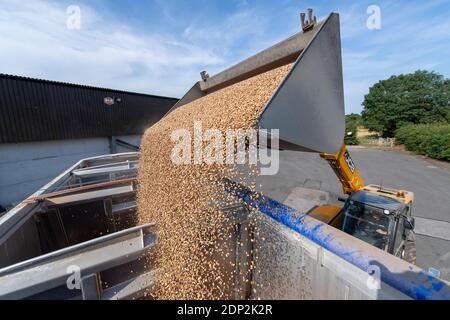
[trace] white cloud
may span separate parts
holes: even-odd
[[[386,2],[381,4],[382,22],[382,29],[370,31],[365,27],[364,20],[366,16],[364,10],[359,10],[359,15],[352,10],[352,14],[341,17],[343,40],[343,56],[346,97],[346,108],[348,113],[360,111],[362,102],[370,87],[378,81],[397,74],[413,72],[418,69],[435,70],[447,76],[449,71],[446,57],[450,54],[450,47],[447,40],[450,36],[450,23],[443,12],[438,9],[443,1],[429,1],[419,4],[411,5],[403,3],[396,3]]]
[[[270,23],[264,15],[264,13],[251,8],[244,7],[230,14],[226,15],[222,21],[217,21],[205,25],[205,20],[193,18],[190,24],[183,32],[183,38],[190,42],[197,43],[202,43],[204,47],[221,53],[232,59],[237,57],[241,58],[246,55],[242,54],[253,50],[267,40],[266,29],[270,27]],[[232,48],[233,52],[229,52],[230,48]]]
[[[248,5],[246,0],[236,0],[236,10],[220,14],[220,20],[203,8],[200,12],[181,14],[177,11],[178,5],[161,0],[156,1],[165,25],[158,30],[142,31],[114,18],[109,12],[98,12],[87,6],[82,6],[82,28],[78,31],[66,29],[66,8],[60,2],[39,0],[29,1],[1,0],[0,15],[0,72],[135,91],[179,97],[186,92],[199,77],[199,71],[206,70],[213,74],[299,31],[298,5],[288,1],[282,5]],[[450,68],[447,62],[450,51],[448,40],[450,36],[450,24],[444,11],[438,9],[445,2],[438,0],[413,5],[381,1],[382,17],[382,30],[371,31],[366,28],[366,3],[333,3],[334,11],[340,12],[346,99],[347,112],[359,112],[365,94],[374,83],[393,74],[411,72],[417,69],[433,69],[449,77]],[[330,10],[315,8],[319,18]]]
[[[193,84],[193,79],[199,78],[199,72],[204,66],[222,64],[223,58],[208,49],[168,35],[149,34],[141,35],[118,22],[111,21],[105,22],[100,14],[87,6],[82,6],[82,30],[69,30],[66,26],[66,8],[56,3],[38,0],[23,2],[4,0],[0,12],[0,58],[2,65],[0,72],[56,80],[165,95],[180,96]],[[100,26],[107,24],[107,29]]]

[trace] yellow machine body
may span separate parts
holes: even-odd
[[[371,184],[371,185],[366,186],[362,189],[364,190],[377,195],[391,198],[403,203],[403,204],[407,205],[411,204],[414,200],[414,196],[413,192],[409,191],[393,189],[382,187],[375,185]]]
[[[320,156],[328,162],[340,181],[345,194],[351,195],[361,190],[369,192],[375,195],[391,198],[403,203],[405,206],[409,206],[414,200],[414,194],[409,191],[384,188],[373,184],[365,186],[364,181],[361,176],[347,149],[344,143],[337,154],[332,154],[322,153]],[[336,206],[319,206],[312,209],[308,214],[318,220],[335,227],[340,228],[343,218],[341,214],[342,207]]]
[[[409,191],[386,188],[372,184],[365,186],[364,181],[361,176],[347,149],[345,144],[343,144],[340,150],[337,154],[331,154],[323,153],[320,155],[323,159],[327,160],[330,165],[342,184],[343,192],[349,195],[361,190],[364,190],[377,195],[392,198],[407,205],[413,202],[414,198],[414,194]]]
[[[330,165],[340,181],[342,185],[344,193],[350,195],[364,187],[364,181],[361,177],[358,170],[355,165],[344,143],[341,148],[337,154],[331,154],[323,153],[320,155],[323,159],[327,160]]]
[[[343,215],[340,215],[342,208],[337,206],[319,206],[314,208],[307,214],[310,216],[322,222],[332,226],[339,229],[342,224]]]

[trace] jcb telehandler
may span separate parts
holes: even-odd
[[[320,156],[328,162],[341,182],[344,193],[348,195],[347,199],[339,198],[344,203],[343,207],[333,206],[317,206],[310,211],[309,215],[321,221],[339,229],[370,244],[409,262],[415,264],[416,260],[416,255],[414,231],[414,219],[411,215],[411,210],[414,194],[410,191],[390,189],[375,185],[365,185],[345,145],[343,145],[337,154],[322,153]]]
[[[308,213],[314,217],[344,231],[379,248],[413,263],[415,262],[414,227],[414,220],[411,216],[412,192],[388,189],[373,185],[365,186],[343,142],[345,134],[345,116],[339,14],[333,13],[319,23],[314,16],[312,9],[308,9],[307,15],[302,12],[301,17],[302,31],[287,39],[211,77],[205,71],[201,73],[201,78],[182,98],[173,108],[173,110],[211,93],[259,74],[287,64],[292,64],[292,68],[270,99],[257,120],[257,128],[263,130],[278,130],[278,149],[318,153],[329,162],[342,184],[344,193],[349,195],[343,207],[331,206],[322,206],[314,208]]]

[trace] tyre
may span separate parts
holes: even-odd
[[[410,263],[415,265],[416,263],[416,250],[415,239],[415,235],[411,230],[406,237],[404,247],[402,253],[402,259]]]

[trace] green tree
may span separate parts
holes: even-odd
[[[372,131],[380,132],[383,137],[393,137],[397,129],[405,125],[411,124],[430,123],[446,121],[450,121],[450,80],[444,78],[443,76],[433,72],[417,70],[415,73],[389,77],[389,79],[380,81],[370,88],[369,92],[365,97],[363,104],[362,118],[364,126]]]
[[[450,94],[450,79],[447,79],[444,84],[444,89],[447,94],[447,99]],[[447,115],[446,119],[449,124],[450,122],[450,107],[448,107],[447,110]],[[450,106],[450,101],[449,104]]]
[[[362,124],[362,118],[360,114],[352,113],[345,116],[346,120],[346,124],[349,125],[361,126]]]

